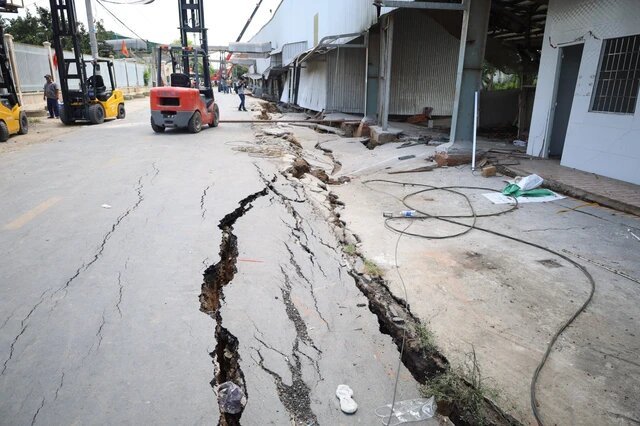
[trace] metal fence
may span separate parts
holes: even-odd
[[[16,72],[19,76],[20,88],[25,93],[30,92],[43,91],[44,81],[43,75],[50,74],[50,68],[47,48],[43,46],[37,46],[18,43],[14,43],[14,49],[16,61]],[[120,88],[130,87],[131,88],[144,86],[144,72],[148,67],[143,61],[135,59],[114,59],[114,70],[116,82],[116,86]],[[92,74],[91,64],[87,68],[88,75]],[[65,57],[72,57],[72,52],[65,52]],[[89,55],[84,55],[85,60],[90,62],[91,58]],[[55,81],[59,81],[58,75]]]

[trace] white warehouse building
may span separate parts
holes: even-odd
[[[377,108],[378,80],[380,61],[380,30],[376,7],[371,0],[283,0],[270,21],[250,40],[251,44],[271,43],[271,58],[256,60],[255,76],[260,75],[265,79],[264,93],[279,101],[296,104],[305,109],[330,112],[335,111],[375,116]],[[385,8],[381,8],[381,16],[394,13],[393,49],[389,113],[393,115],[412,115],[422,113],[426,107],[433,108],[433,116],[451,116],[453,107],[459,40],[448,32],[424,11]]]
[[[561,158],[562,165],[640,185],[640,101],[638,96],[640,76],[640,0],[549,0],[549,6],[527,153],[534,156]]]

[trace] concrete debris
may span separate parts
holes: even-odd
[[[330,133],[335,134],[339,136],[346,136],[346,132],[340,129],[334,127],[323,125],[318,124],[315,126],[315,130],[321,132],[326,133]]]
[[[299,180],[301,178],[306,174],[309,173],[311,169],[309,164],[305,159],[298,157],[293,163],[293,165],[286,171]]]
[[[384,144],[390,142],[396,141],[403,131],[400,129],[388,128],[387,130],[383,130],[381,126],[370,126],[370,135],[371,137],[370,146],[373,147]]]
[[[269,128],[261,129],[264,134],[273,136],[278,137],[283,137],[291,133],[289,130],[282,129],[277,127],[273,127]]]
[[[434,158],[439,167],[453,167],[466,164],[470,164],[472,159],[471,157],[471,153],[463,152],[465,153],[451,153],[444,151],[437,151]]]
[[[489,177],[496,176],[497,170],[495,166],[491,165],[492,166],[487,166],[482,168],[482,172],[481,173],[483,177]]]
[[[218,402],[220,409],[223,413],[234,414],[238,414],[242,412],[247,402],[244,392],[241,387],[230,381],[226,381],[216,388],[218,396]]]

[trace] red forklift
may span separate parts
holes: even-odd
[[[186,129],[192,133],[199,133],[205,123],[212,127],[217,127],[219,122],[219,107],[215,102],[210,75],[207,33],[204,23],[203,0],[179,0],[181,46],[162,46],[158,47],[157,66],[157,81],[158,87],[152,88],[150,92],[151,126],[154,132],[161,133],[167,128],[175,128]],[[162,77],[162,61],[166,54],[170,55],[172,71],[166,87]],[[201,43],[200,47],[189,47],[187,38],[190,33],[198,34]]]

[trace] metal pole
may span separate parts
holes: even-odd
[[[91,52],[93,59],[98,59],[98,47],[96,35],[96,31],[94,21],[92,9],[92,5],[91,0],[85,0],[87,15]]]
[[[476,157],[477,136],[478,120],[478,98],[479,94],[476,90],[474,101],[474,130],[473,134],[472,153],[472,171],[475,171]]]

